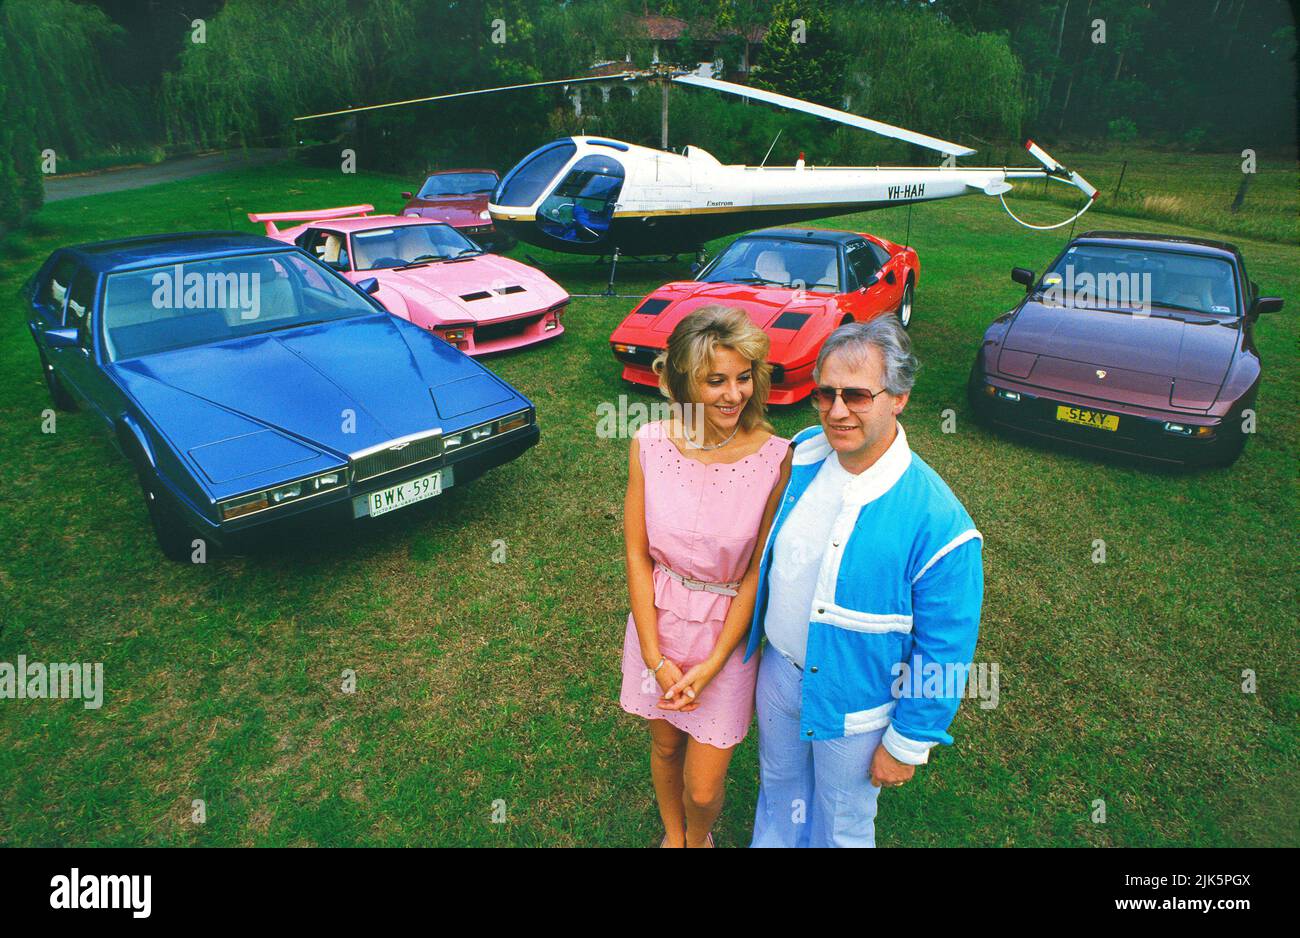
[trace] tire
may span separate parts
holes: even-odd
[[[910,276],[907,282],[899,305],[894,314],[901,324],[904,329],[909,329],[911,320],[913,308],[914,292],[913,282]]]
[[[38,348],[38,353],[43,376],[51,400],[57,410],[65,412],[71,412],[77,409],[76,401],[67,391],[64,387],[43,353]]]
[[[181,563],[190,561],[195,534],[184,519],[170,494],[150,470],[140,469],[139,478],[143,497],[155,538],[162,553],[170,560]]]

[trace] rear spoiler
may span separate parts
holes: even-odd
[[[299,221],[312,221],[350,217],[362,217],[374,211],[374,206],[366,204],[327,209],[297,212],[287,212],[247,214],[250,222],[266,224],[266,235],[272,235],[280,233],[274,222]]]

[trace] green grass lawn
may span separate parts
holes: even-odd
[[[1296,161],[1271,154],[1258,154],[1241,204],[1236,212],[1230,210],[1244,178],[1241,150],[1224,153],[1164,152],[1136,145],[1115,146],[1099,152],[1049,148],[1056,157],[1099,189],[1097,209],[1131,218],[1130,228],[1152,218],[1214,233],[1221,238],[1251,238],[1294,244],[1298,240],[1297,219],[1300,215]],[[1081,198],[1075,189],[1056,183],[1044,184],[1022,183],[1016,187],[1019,196],[1078,206]],[[1067,217],[1071,213],[1043,208],[1026,210],[1031,223],[1043,224]],[[1012,152],[1010,159],[1015,166],[1025,162],[1023,153]],[[975,166],[982,158],[977,156],[964,161]]]
[[[57,434],[40,432],[47,400],[15,290],[55,245],[150,232],[248,225],[243,213],[367,202],[392,211],[408,181],[373,175],[341,176],[285,164],[47,206],[32,232],[12,238],[0,285],[8,313],[0,326],[0,474],[7,496],[0,522],[0,661],[103,661],[107,692],[98,712],[73,701],[0,701],[0,843],[126,845],[657,845],[659,838],[644,725],[617,707],[620,651],[627,611],[620,527],[627,443],[596,436],[598,403],[655,398],[622,385],[606,339],[634,300],[575,298],[560,341],[486,362],[538,404],[541,445],[466,487],[370,524],[200,566],[168,564],[155,548],[132,475],[84,414],[60,415]],[[923,262],[912,332],[923,367],[904,421],[912,445],[950,484],[985,533],[986,597],[977,660],[1000,664],[1000,706],[986,710],[967,700],[952,727],[957,745],[938,751],[913,784],[883,794],[877,832],[881,845],[1294,845],[1300,844],[1295,512],[1300,253],[1294,244],[1242,241],[1254,280],[1289,303],[1255,332],[1267,373],[1258,399],[1259,431],[1235,468],[1184,475],[1109,464],[996,437],[972,426],[963,391],[983,327],[1021,295],[1007,274],[1014,263],[1042,270],[1066,235],[1020,230],[989,200],[972,198],[915,209],[910,234]],[[755,733],[739,747],[717,836],[721,847],[747,844],[757,791]],[[605,271],[584,260],[530,251],[572,293],[598,293]],[[619,292],[640,295],[686,267],[624,264]],[[902,240],[905,209],[834,221]],[[1086,226],[1176,231],[1172,225],[1095,213]],[[810,407],[773,415],[784,436],[814,422]],[[192,800],[206,801],[206,824],[191,823]],[[944,409],[957,411],[957,433],[941,432]],[[1243,669],[1257,673],[1257,693],[1241,692]],[[340,692],[345,668],[357,672],[356,693]],[[1094,539],[1106,541],[1106,563],[1091,563]],[[1095,799],[1105,799],[1106,823],[1091,822]],[[506,543],[505,563],[491,562],[497,541]]]

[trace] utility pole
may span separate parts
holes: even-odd
[[[669,80],[665,79],[662,82],[661,117],[661,149],[668,150],[668,119],[669,97]]]

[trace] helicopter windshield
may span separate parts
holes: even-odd
[[[566,139],[545,145],[526,157],[513,169],[506,176],[492,198],[494,204],[506,206],[531,206],[543,193],[550,182],[576,152],[576,145]]]
[[[607,236],[612,219],[614,206],[624,181],[623,166],[612,157],[601,154],[587,156],[578,161],[540,206],[537,215],[538,226],[547,234],[565,241],[594,242]]]

